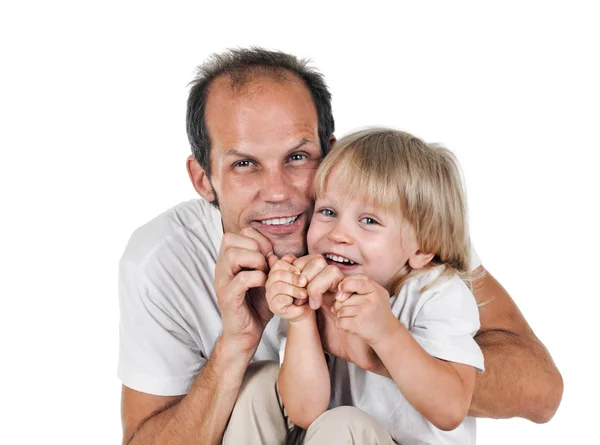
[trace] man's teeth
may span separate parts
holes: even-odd
[[[327,254],[324,256],[328,259],[341,263],[347,263],[351,265],[352,265],[356,264],[352,261],[348,259],[337,255],[331,254]]]
[[[261,221],[262,224],[271,225],[287,225],[291,224],[297,220],[299,216],[298,214],[297,216],[284,218],[275,218]]]

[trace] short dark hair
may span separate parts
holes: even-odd
[[[317,110],[319,139],[322,155],[326,154],[329,147],[329,140],[334,131],[334,123],[331,104],[331,95],[321,73],[309,66],[309,59],[299,59],[292,55],[277,51],[272,51],[256,47],[248,48],[230,49],[220,54],[214,54],[204,63],[198,67],[197,74],[192,82],[187,104],[186,126],[188,138],[194,157],[210,179],[210,156],[211,144],[206,125],[205,112],[209,87],[214,79],[224,74],[231,74],[231,88],[243,86],[249,80],[249,76],[258,70],[268,73],[282,79],[286,78],[286,71],[298,76],[304,83],[310,92]]]

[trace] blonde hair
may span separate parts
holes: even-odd
[[[455,272],[469,284],[470,243],[465,192],[458,162],[450,151],[436,144],[429,144],[406,132],[383,128],[372,128],[353,133],[339,140],[323,161],[316,173],[314,191],[316,198],[322,197],[326,186],[327,178],[334,168],[344,181],[348,196],[361,198],[369,205],[400,214],[414,229],[419,250],[425,253],[434,254],[433,260],[420,271],[412,271],[404,277],[392,277],[387,287],[391,293],[397,293],[405,281],[433,267],[444,266],[439,278],[451,277]],[[433,282],[421,290],[429,288]]]

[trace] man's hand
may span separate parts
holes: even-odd
[[[253,355],[256,350],[265,327],[273,315],[267,305],[264,288],[267,278],[268,267],[266,257],[272,249],[271,243],[263,236],[251,227],[243,229],[239,234],[225,233],[223,237],[218,259],[215,270],[215,289],[222,319],[223,327],[222,339],[230,343],[240,352]]]
[[[390,303],[390,296],[387,290],[364,275],[355,275],[346,278],[339,284],[335,302],[332,309],[336,316],[336,327],[352,334],[358,335],[363,341],[372,346],[384,339],[394,326],[399,323],[397,319],[392,313]]]
[[[301,320],[309,315],[311,310],[307,303],[308,293],[304,287],[308,284],[307,278],[300,274],[300,270],[291,264],[297,259],[293,254],[286,254],[279,260],[275,255],[271,255],[267,258],[270,268],[268,278],[265,286],[266,290],[266,298],[271,312],[276,315],[291,322],[295,322]]]

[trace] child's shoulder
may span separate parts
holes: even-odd
[[[444,273],[445,266],[438,266],[429,269],[408,280],[401,288],[399,298],[419,300],[420,305],[424,304],[429,300],[437,300],[441,298],[453,300],[474,300],[473,294],[467,285],[457,273]]]

